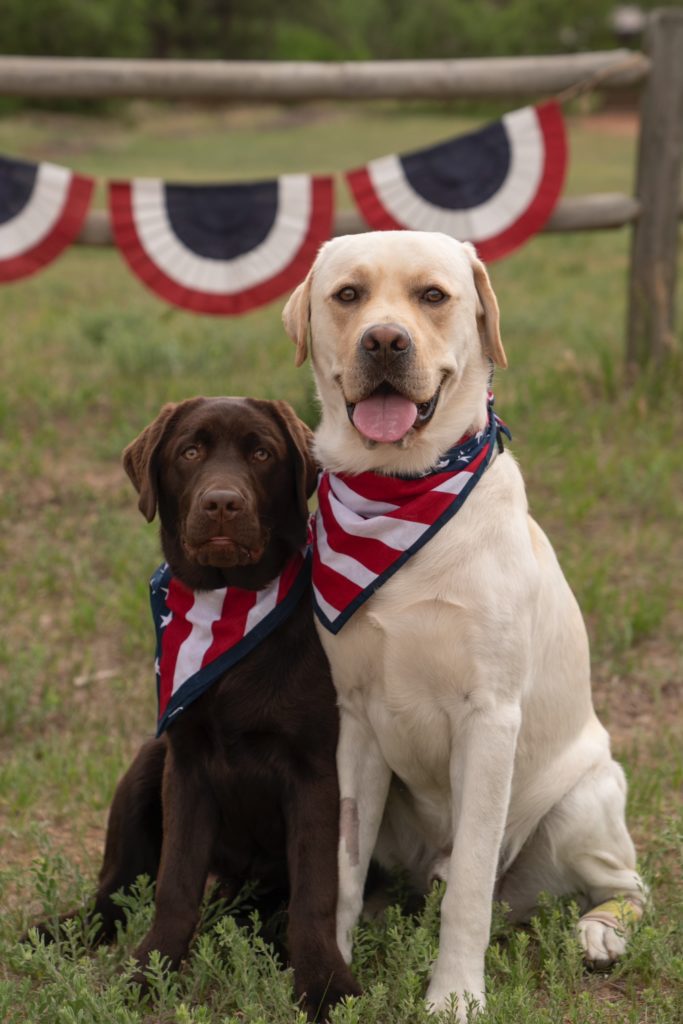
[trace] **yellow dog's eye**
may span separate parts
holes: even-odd
[[[266,448],[260,447],[255,449],[252,453],[252,457],[255,461],[264,462],[268,460],[271,456],[271,454]]]
[[[353,286],[346,286],[339,291],[336,296],[341,302],[353,302],[358,296],[358,292]]]
[[[191,445],[184,449],[182,453],[182,457],[190,461],[196,460],[200,454],[200,448],[196,445]]]
[[[445,293],[438,288],[432,287],[423,292],[422,297],[423,300],[433,304],[442,302],[446,297]]]

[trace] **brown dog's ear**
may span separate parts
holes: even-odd
[[[468,243],[464,243],[471,263],[475,285],[481,306],[481,313],[477,317],[479,332],[484,350],[497,366],[504,368],[508,365],[500,334],[500,319],[498,303],[485,267],[483,263],[477,256],[474,247]]]
[[[318,466],[313,456],[312,447],[314,435],[310,429],[297,415],[292,407],[286,401],[278,400],[267,403],[273,415],[279,423],[281,428],[287,437],[290,450],[294,457],[296,471],[298,510],[303,519],[308,517],[308,499],[314,492],[317,486]]]
[[[177,403],[169,403],[162,408],[156,419],[143,430],[138,437],[125,448],[122,457],[124,468],[140,496],[138,507],[149,523],[153,520],[156,512],[158,491],[155,458],[172,417],[179,407]]]
[[[295,364],[297,367],[303,364],[307,356],[310,321],[310,298],[313,270],[311,269],[305,280],[297,287],[288,300],[284,308],[282,317],[285,330],[296,344]]]

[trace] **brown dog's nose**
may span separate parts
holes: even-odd
[[[412,340],[408,332],[401,326],[391,323],[373,325],[365,330],[360,339],[360,349],[375,359],[390,361],[409,352],[412,346]]]
[[[243,511],[245,507],[245,499],[238,491],[226,489],[207,490],[203,495],[200,502],[201,509],[211,517],[218,519],[222,517],[231,518]]]

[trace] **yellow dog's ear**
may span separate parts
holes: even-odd
[[[485,267],[482,261],[477,257],[475,248],[469,243],[465,243],[464,247],[468,254],[472,268],[475,286],[479,299],[481,308],[477,315],[478,326],[481,340],[484,350],[497,366],[504,368],[508,365],[500,334],[500,319],[498,303]]]
[[[313,271],[311,270],[304,281],[297,287],[288,300],[284,308],[282,317],[285,330],[296,344],[295,364],[297,367],[303,364],[307,356],[310,321],[310,297]]]

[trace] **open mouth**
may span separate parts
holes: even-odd
[[[352,424],[365,438],[378,443],[394,443],[403,439],[411,428],[419,429],[428,423],[434,414],[441,390],[440,386],[430,399],[421,403],[416,403],[399,392],[389,384],[385,382],[372,392],[370,396],[357,403],[347,403],[347,413]]]

